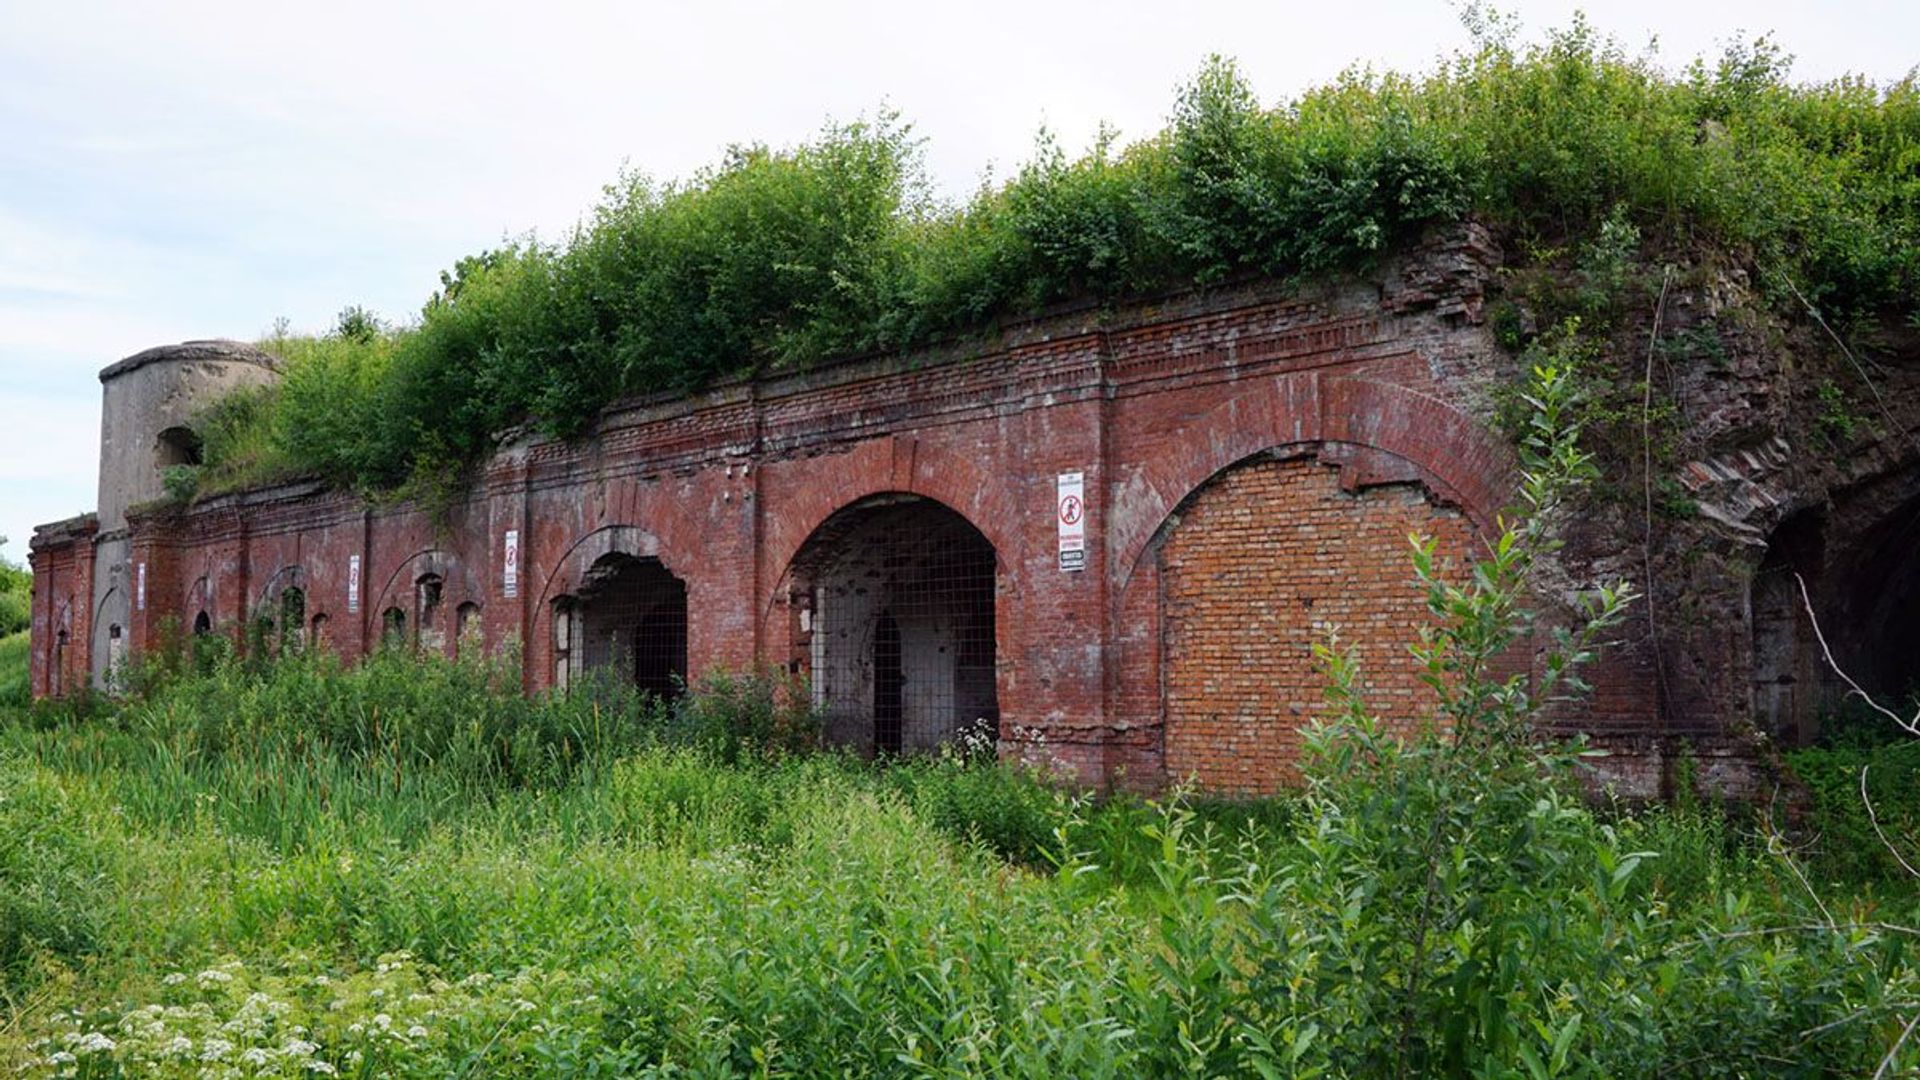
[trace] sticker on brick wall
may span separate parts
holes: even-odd
[[[504,532],[503,573],[503,595],[507,598],[516,598],[518,593],[519,532],[515,528]]]
[[[1084,494],[1083,472],[1071,472],[1059,474],[1057,486],[1057,514],[1059,566],[1062,571],[1081,571],[1086,566],[1085,526],[1086,508]]]
[[[356,554],[349,556],[347,588],[348,588],[348,613],[357,613],[360,608],[360,583],[361,557]]]
[[[144,611],[146,607],[146,576],[147,566],[146,562],[139,562],[136,568],[136,610]]]

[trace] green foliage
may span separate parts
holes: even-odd
[[[1819,410],[1815,419],[1819,429],[1835,449],[1843,449],[1851,444],[1861,424],[1860,419],[1853,413],[1845,395],[1831,379],[1822,381],[1818,389]]]
[[[1911,878],[1901,861],[1920,866],[1920,744],[1879,712],[1851,699],[1821,719],[1821,740],[1815,745],[1787,751],[1784,757],[1810,797],[1806,825],[1813,840],[1809,852],[1812,868],[1821,878],[1854,889],[1871,890],[1891,881],[1910,888]],[[1903,716],[1920,712],[1920,698],[1908,698]]]
[[[30,700],[30,633],[26,630],[21,630],[0,638],[0,710],[26,707]]]
[[[1180,92],[1165,130],[1122,148],[1109,130],[1077,158],[1043,132],[1030,163],[956,207],[929,198],[916,138],[894,115],[829,128],[795,148],[733,147],[719,164],[677,184],[625,175],[563,243],[524,240],[459,261],[413,323],[395,328],[353,307],[323,339],[275,337],[264,344],[287,359],[287,385],[278,392],[246,391],[205,422],[210,491],[304,473],[367,489],[445,489],[520,422],[569,437],[587,429],[600,409],[620,397],[681,393],[723,378],[805,367],[834,356],[913,347],[1065,301],[1108,302],[1247,274],[1289,278],[1355,267],[1413,239],[1427,226],[1475,215],[1519,236],[1524,246],[1567,253],[1566,295],[1546,313],[1605,321],[1633,297],[1633,256],[1648,236],[1697,239],[1753,261],[1769,289],[1795,283],[1816,305],[1841,314],[1913,310],[1920,283],[1920,98],[1913,79],[1882,88],[1852,78],[1812,87],[1791,81],[1787,59],[1764,39],[1674,75],[1624,53],[1582,21],[1529,46],[1477,13],[1479,45],[1424,76],[1351,72],[1294,100],[1266,107],[1231,63],[1214,58]]]
[[[822,721],[809,700],[806,685],[773,669],[745,673],[718,672],[705,675],[667,710],[668,735],[673,741],[705,748],[724,761],[735,764],[744,757],[778,757],[819,750]]]
[[[25,567],[16,565],[0,554],[0,639],[28,628],[31,616],[32,573]],[[5,546],[6,538],[0,536],[0,548]]]

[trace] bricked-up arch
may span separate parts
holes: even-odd
[[[1422,484],[1406,481],[1359,487],[1343,482],[1343,469],[1310,447],[1255,456],[1221,472],[1183,503],[1158,542],[1157,559],[1161,576],[1165,766],[1170,779],[1196,778],[1207,791],[1225,794],[1268,794],[1297,777],[1302,728],[1324,712],[1325,678],[1313,658],[1313,646],[1335,631],[1357,651],[1368,705],[1390,725],[1407,729],[1431,716],[1432,697],[1406,647],[1411,634],[1430,617],[1409,560],[1409,534],[1434,537],[1437,562],[1459,571],[1472,557],[1475,530],[1459,511],[1437,503]]]
[[[1108,740],[1106,769],[1153,783],[1176,779],[1165,756],[1166,682],[1160,547],[1175,525],[1178,507],[1234,465],[1266,454],[1308,452],[1338,466],[1339,484],[1352,493],[1385,483],[1415,484],[1444,506],[1457,508],[1476,536],[1490,536],[1494,516],[1510,496],[1516,466],[1511,452],[1493,433],[1442,399],[1392,383],[1309,371],[1240,382],[1234,395],[1200,415],[1183,419],[1178,431],[1155,442],[1152,452],[1115,476],[1109,540],[1112,601],[1109,636],[1112,658],[1106,666],[1110,711],[1126,736]],[[1405,562],[1405,537],[1396,538],[1390,552]]]
[[[789,668],[808,677],[817,705],[826,713],[828,740],[869,753],[891,754],[930,750],[970,733],[996,739],[999,719],[995,629],[996,554],[992,543],[962,515],[933,499],[901,493],[870,496],[830,516],[800,548],[782,584],[790,615]]]
[[[452,614],[461,603],[480,595],[480,590],[462,559],[452,552],[436,547],[417,551],[394,565],[375,594],[372,610],[397,609],[405,615],[406,638],[413,647],[430,654],[447,655],[453,648],[451,629]],[[389,628],[383,624],[382,638]]]

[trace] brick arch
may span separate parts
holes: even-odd
[[[304,569],[299,564],[287,564],[274,571],[266,580],[246,611],[242,612],[242,618],[250,618],[262,612],[269,604],[276,603],[281,593],[288,588],[298,588],[304,594],[308,591]]]
[[[924,752],[974,731],[995,737],[1003,715],[1008,565],[991,536],[965,514],[940,499],[914,492],[884,491],[868,494],[834,511],[810,533],[777,579],[767,611],[766,648],[793,673],[805,672],[826,718],[826,741],[865,753]],[[879,647],[883,627],[892,627],[895,689],[890,723],[883,721]],[[818,586],[834,599],[822,610],[809,601],[789,604]],[[902,646],[910,636],[920,644]]]
[[[1512,454],[1478,421],[1436,397],[1393,384],[1307,372],[1280,376],[1252,386],[1183,427],[1180,439],[1149,459],[1139,473],[1123,483],[1114,498],[1111,566],[1125,592],[1153,541],[1180,503],[1218,474],[1237,463],[1269,450],[1304,444],[1341,444],[1361,475],[1384,464],[1372,456],[1381,453],[1417,469],[1421,481],[1440,499],[1461,508],[1483,534],[1488,532],[1511,487],[1515,464]]]
[[[213,607],[211,591],[211,581],[208,574],[202,573],[192,583],[187,590],[185,613],[189,623],[203,612],[207,614],[210,624],[218,625],[219,618]]]
[[[588,570],[599,560],[612,553],[655,559],[670,573],[685,583],[689,580],[677,557],[669,558],[670,547],[657,533],[633,523],[615,523],[597,526],[576,538],[554,559],[528,612],[529,640],[523,644],[527,660],[523,671],[527,686],[534,688],[554,687],[554,601],[576,591]]]
[[[764,642],[780,642],[780,607],[795,559],[828,519],[865,499],[892,494],[911,494],[930,499],[957,514],[985,537],[996,553],[996,577],[1007,575],[1007,552],[1019,550],[1012,530],[1018,520],[1013,497],[1005,483],[994,484],[971,458],[912,439],[899,437],[868,442],[840,459],[822,459],[824,475],[808,476],[794,500],[766,518],[763,565],[771,570],[769,592],[759,600]],[[997,619],[997,632],[1007,641],[1009,604],[1002,604]]]
[[[1010,539],[998,527],[1005,518],[998,511],[1008,509],[1006,495],[971,458],[911,437],[868,441],[845,455],[821,459],[792,499],[767,521],[767,561],[783,573],[801,547],[831,515],[867,497],[885,494],[913,494],[929,498],[962,515],[999,549],[1005,549]]]
[[[598,527],[576,539],[555,561],[553,569],[547,574],[536,600],[536,632],[543,619],[550,620],[550,605],[554,599],[576,591],[582,579],[594,563],[610,554],[622,554],[636,557],[657,559],[669,572],[682,579],[687,579],[662,552],[663,545],[657,535],[637,525],[612,524]]]
[[[1183,429],[1182,437],[1120,484],[1114,498],[1111,572],[1116,579],[1111,640],[1119,657],[1109,671],[1113,710],[1119,722],[1146,734],[1165,781],[1166,702],[1162,696],[1167,658],[1162,634],[1165,600],[1158,554],[1182,511],[1223,476],[1262,459],[1312,461],[1338,477],[1339,487],[1351,495],[1381,484],[1418,483],[1431,502],[1460,511],[1470,526],[1468,536],[1483,540],[1491,535],[1496,512],[1508,495],[1514,472],[1513,456],[1482,424],[1437,398],[1391,384],[1302,373],[1274,378],[1212,409]],[[1406,551],[1396,544],[1384,557],[1405,562]]]
[[[482,593],[464,562],[456,554],[430,546],[415,552],[396,564],[375,596],[375,603],[362,608],[382,612],[399,600],[398,590],[403,586],[410,588],[420,577],[430,573],[438,575],[450,586],[457,586],[457,591],[450,589],[445,601],[450,611],[460,600],[482,598]]]

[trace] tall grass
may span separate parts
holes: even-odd
[[[1393,735],[1365,705],[1351,654],[1323,644],[1329,714],[1307,731],[1303,792],[1291,805],[1200,813],[1181,800],[1092,802],[987,759],[952,755],[893,770],[808,749],[806,700],[772,677],[712,681],[675,706],[597,689],[527,700],[489,667],[387,654],[351,671],[311,656],[158,675],[110,716],[10,712],[0,750],[0,1052],[40,1075],[683,1076],[1830,1076],[1919,1069],[1915,899],[1821,894],[1791,851],[1747,842],[1697,807],[1609,820],[1594,814],[1573,783],[1582,748],[1535,741],[1538,703],[1578,687],[1579,668],[1625,607],[1624,588],[1597,588],[1580,624],[1546,635],[1531,676],[1500,673],[1530,625],[1529,583],[1560,499],[1594,471],[1570,412],[1572,377],[1542,366],[1530,387],[1522,505],[1465,585],[1435,575],[1430,541],[1411,553],[1431,617],[1411,646],[1439,702],[1432,721]]]
[[[684,723],[656,704],[587,695],[530,700],[499,694],[486,667],[387,655],[349,671],[312,656],[184,675],[94,718],[14,710],[0,724],[0,987],[9,1011],[0,1054],[45,1075],[194,1075],[210,1062],[265,1076],[329,1067],[368,1076],[525,1075],[1359,1075],[1399,1056],[1409,972],[1434,972],[1413,1013],[1427,1073],[1452,1074],[1451,1061],[1539,1062],[1566,1075],[1807,1075],[1872,1070],[1916,984],[1894,903],[1829,901],[1836,932],[1789,871],[1726,819],[1695,808],[1600,820],[1570,795],[1563,774],[1509,762],[1485,773],[1480,797],[1420,780],[1441,743],[1397,749],[1336,725],[1320,733],[1305,800],[1209,806],[1076,795],[1020,770],[952,755],[891,767],[765,742],[762,722]],[[1425,864],[1395,839],[1435,812],[1423,799],[1462,799],[1444,934],[1419,958],[1412,945]],[[767,711],[737,683],[682,714]]]

